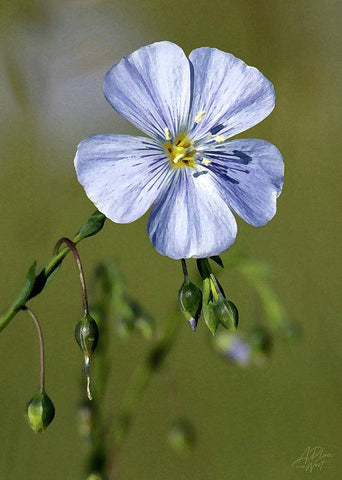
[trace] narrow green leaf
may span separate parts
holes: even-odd
[[[36,268],[36,264],[37,262],[35,261],[28,271],[26,277],[25,285],[11,307],[14,311],[18,311],[23,306],[24,306],[29,298],[35,283],[36,276],[35,272]]]
[[[224,265],[222,259],[221,260],[220,256],[216,255],[217,256],[211,256],[210,259],[216,263],[222,268],[224,268]]]
[[[32,289],[29,296],[29,299],[33,298],[41,293],[42,291],[45,287],[47,285],[57,272],[61,266],[62,260],[61,260],[47,276],[45,267],[42,268],[37,275],[35,279],[34,287]]]
[[[103,227],[104,223],[106,219],[105,215],[100,212],[97,209],[94,213],[81,228],[76,235],[74,239],[75,243],[83,239],[94,235],[98,233]]]

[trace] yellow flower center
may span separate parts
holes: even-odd
[[[184,167],[182,166],[195,167],[195,156],[196,152],[191,141],[187,138],[185,134],[179,134],[175,139],[165,142],[164,145],[169,157],[171,166],[174,168]]]

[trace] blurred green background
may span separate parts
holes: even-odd
[[[210,333],[202,325],[194,335],[185,321],[178,340],[162,371],[156,375],[140,405],[138,416],[120,456],[120,479],[197,480],[321,478],[330,479],[342,478],[341,362],[342,358],[341,291],[341,139],[342,3],[334,0],[130,1],[73,0],[37,1],[13,0],[0,2],[1,32],[1,151],[0,200],[1,210],[0,307],[5,310],[21,288],[25,274],[34,259],[41,265],[49,260],[55,242],[62,235],[72,236],[94,209],[76,179],[72,161],[79,141],[95,133],[133,133],[137,131],[111,109],[102,95],[102,78],[111,65],[142,45],[167,39],[181,45],[186,53],[199,46],[212,46],[231,53],[257,68],[276,85],[277,107],[267,120],[241,136],[267,139],[281,150],[286,164],[286,179],[283,193],[279,199],[277,216],[265,227],[256,229],[238,220],[239,233],[234,247],[271,264],[276,272],[271,283],[290,316],[301,324],[302,340],[291,347],[279,341],[269,362],[262,368],[239,369],[223,361],[209,346]],[[33,435],[24,418],[25,404],[38,389],[39,348],[33,325],[24,314],[19,314],[0,336],[0,478],[8,480],[29,479],[82,479],[83,448],[75,422],[78,401],[81,359],[73,337],[74,326],[81,314],[79,285],[76,269],[71,256],[43,295],[30,303],[43,324],[47,354],[47,389],[56,406],[56,419],[44,435]],[[147,215],[132,225],[117,225],[107,222],[102,233],[79,246],[87,275],[99,260],[115,260],[123,271],[130,291],[156,318],[160,327],[174,310],[176,294],[182,280],[179,263],[155,253],[146,234]],[[133,368],[142,359],[148,345],[139,335],[125,342],[112,339],[112,366],[106,407],[109,417],[116,409]],[[242,330],[255,322],[261,311],[255,295],[245,282],[228,270],[220,279],[239,309]],[[193,454],[177,456],[167,445],[166,432],[174,415],[185,415],[195,423],[199,442]],[[306,447],[318,445],[335,454],[329,467],[308,473],[291,466]]]

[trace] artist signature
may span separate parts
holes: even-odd
[[[299,458],[293,462],[292,466],[295,468],[299,468],[305,471],[311,472],[315,469],[322,471],[323,468],[328,466],[331,461],[331,459],[336,454],[334,453],[325,452],[325,449],[319,446],[312,447],[308,446],[304,450]]]

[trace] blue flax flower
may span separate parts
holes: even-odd
[[[228,140],[233,136],[257,124],[270,114],[275,104],[274,86],[255,68],[249,66],[232,55],[213,48],[204,47],[193,50],[187,58],[181,48],[170,42],[164,41],[140,48],[111,68],[104,79],[104,95],[114,109],[151,138],[109,134],[93,136],[80,143],[75,159],[75,166],[79,181],[96,207],[110,219],[118,223],[129,223],[139,218],[154,204],[148,223],[148,234],[157,251],[172,258],[203,258],[219,254],[231,246],[236,237],[237,227],[233,211],[254,227],[264,225],[276,214],[276,199],[281,192],[284,166],[280,151],[270,143],[259,139]]]

